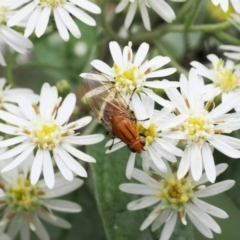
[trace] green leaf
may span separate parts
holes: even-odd
[[[89,146],[87,149],[88,154],[96,158],[97,162],[96,164],[91,164],[97,203],[107,236],[109,240],[155,240],[159,239],[161,233],[161,229],[153,233],[149,228],[143,231],[139,230],[142,223],[148,215],[152,208],[135,211],[129,211],[125,208],[129,202],[140,197],[133,195],[124,193],[119,190],[118,186],[122,183],[128,182],[125,176],[125,171],[130,151],[126,148],[122,149],[110,154],[105,154],[105,148],[104,150],[105,141],[95,146]],[[178,222],[171,240],[194,240],[194,238],[191,223],[186,228],[180,221]],[[136,165],[141,166],[141,160],[136,158]]]
[[[91,168],[93,175],[97,203],[103,222],[106,233],[108,239],[115,240],[131,240],[135,239],[140,240],[152,240],[154,239],[150,230],[149,229],[142,231],[138,230],[146,217],[145,211],[135,211],[131,212],[126,209],[127,203],[133,200],[133,196],[120,191],[118,187],[121,183],[127,182],[125,175],[126,164],[130,153],[127,148],[122,149],[110,154],[105,154],[105,147],[104,149],[105,141],[97,145],[87,147],[87,153],[96,158],[97,162],[96,164],[91,164]]]

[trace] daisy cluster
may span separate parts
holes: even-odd
[[[79,130],[83,128],[92,121],[92,117],[88,116],[70,121],[70,117],[72,114],[76,104],[76,95],[70,92],[63,100],[58,94],[57,88],[45,83],[42,87],[40,95],[35,94],[29,89],[12,89],[6,85],[6,80],[2,78],[0,80],[1,115],[0,132],[4,133],[5,139],[1,137],[0,146],[1,159],[0,164],[1,173],[0,178],[0,205],[1,207],[0,236],[6,231],[12,240],[19,232],[21,239],[26,240],[30,239],[30,230],[34,231],[39,238],[45,240],[50,239],[49,235],[40,220],[42,220],[59,227],[69,229],[72,225],[65,220],[54,215],[52,210],[61,212],[76,213],[81,211],[81,207],[76,203],[65,200],[55,199],[77,189],[83,184],[83,180],[76,176],[87,177],[87,172],[78,160],[85,162],[97,162],[94,158],[80,150],[75,146],[94,144],[102,141],[104,137],[102,134],[80,135]]]
[[[216,177],[227,168],[227,164],[215,165],[213,154],[214,148],[230,158],[240,158],[240,140],[229,135],[232,131],[240,130],[239,95],[240,79],[239,70],[232,60],[228,59],[224,61],[213,54],[207,56],[213,67],[208,68],[200,62],[194,61],[190,63],[192,67],[187,77],[181,73],[179,81],[170,81],[166,79],[155,80],[164,77],[168,77],[177,70],[173,68],[162,68],[171,61],[169,57],[157,56],[150,60],[145,60],[150,46],[146,43],[142,43],[133,57],[131,42],[121,50],[117,42],[110,42],[109,47],[114,62],[110,66],[100,60],[94,60],[90,63],[94,68],[106,75],[108,80],[114,84],[110,87],[116,89],[124,100],[129,103],[130,109],[134,112],[136,128],[138,133],[137,137],[144,146],[142,150],[135,150],[128,141],[124,139],[120,133],[112,131],[116,138],[106,143],[106,153],[110,153],[127,146],[131,152],[126,169],[126,177],[129,179],[133,178],[141,183],[128,183],[120,185],[120,191],[145,196],[128,204],[127,209],[132,210],[138,210],[155,205],[153,210],[140,227],[141,231],[152,225],[153,232],[165,223],[160,239],[165,240],[169,239],[175,227],[178,214],[184,226],[189,218],[199,231],[208,238],[213,238],[213,232],[221,234],[221,229],[210,215],[221,218],[226,218],[227,214],[222,210],[206,203],[198,198],[215,195],[227,190],[234,185],[234,181],[228,180],[215,184]],[[111,121],[107,118],[110,114],[112,97],[106,95],[103,114],[99,121]],[[142,158],[142,170],[134,168],[137,153]],[[97,100],[102,91],[96,82],[97,90],[92,92],[92,98]],[[91,74],[84,73],[80,75],[87,81],[91,81],[97,73]],[[163,89],[168,99],[164,98],[155,93]],[[229,50],[239,50],[232,46],[222,46]],[[129,132],[119,127],[123,132],[127,138]],[[205,84],[203,77],[211,81],[211,83]],[[89,101],[90,106],[95,110],[96,105]],[[94,81],[107,81],[100,77]],[[215,100],[217,96],[221,96],[221,102]],[[212,185],[208,186],[202,185],[209,181]]]
[[[125,173],[127,179],[134,182],[122,183],[118,188],[123,192],[142,196],[127,205],[127,209],[131,211],[149,208],[149,214],[141,225],[140,231],[150,227],[152,231],[162,228],[159,240],[169,240],[179,219],[184,226],[190,221],[206,238],[213,238],[213,233],[221,233],[220,227],[213,217],[224,218],[229,217],[226,212],[202,200],[202,198],[217,195],[231,188],[235,183],[232,179],[216,183],[216,177],[227,169],[227,163],[215,164],[214,152],[218,151],[229,158],[240,159],[240,140],[234,136],[234,131],[240,130],[240,46],[223,45],[225,60],[212,53],[207,55],[208,64],[191,60],[189,74],[180,74],[180,78],[172,80],[177,71],[169,56],[155,56],[149,60],[148,56],[151,45],[143,41],[136,49],[130,40],[122,49],[117,41],[110,41],[109,48],[112,60],[106,63],[100,59],[93,59],[90,64],[98,72],[90,73],[82,73],[84,95],[97,119],[114,137],[105,144],[107,155],[126,147],[130,150]],[[55,212],[79,213],[83,208],[77,203],[59,198],[81,187],[84,182],[82,178],[88,177],[87,164],[98,160],[85,152],[85,146],[100,143],[105,137],[101,134],[81,134],[92,120],[92,115],[78,117],[74,114],[77,103],[77,97],[73,92],[61,97],[56,87],[44,82],[39,95],[26,88],[12,88],[4,78],[0,79],[0,239],[13,239],[19,235],[22,240],[30,240],[32,231],[41,239],[48,240],[50,236],[41,220],[61,228],[69,229],[72,225],[63,218],[56,216]],[[29,38],[34,39],[57,30],[63,41],[69,41],[71,36],[79,39],[81,35],[77,20],[94,27],[97,21],[89,14],[101,14],[102,10],[92,0],[0,0],[0,65],[7,66],[9,61],[4,58],[5,46],[23,55],[34,46]],[[185,2],[188,8],[187,0],[119,0],[114,11],[117,15],[127,13],[123,25],[124,31],[131,28],[137,10],[139,10],[145,30],[151,31],[150,12],[160,16],[161,20],[170,24],[177,18],[171,2]],[[211,0],[212,4],[220,7],[225,13],[231,8],[236,12],[227,20],[240,30],[240,0]],[[138,157],[141,164],[135,163]]]

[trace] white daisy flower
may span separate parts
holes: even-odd
[[[171,138],[176,139],[187,145],[184,151],[184,155],[181,159],[177,175],[179,179],[185,176],[190,169],[194,180],[197,181],[201,178],[203,168],[204,168],[209,181],[214,183],[216,176],[216,171],[213,157],[211,149],[213,147],[229,157],[236,158],[240,158],[240,140],[232,137],[224,135],[240,128],[239,113],[231,113],[227,114],[230,110],[234,108],[240,100],[240,95],[232,95],[228,100],[214,108],[212,100],[205,103],[203,96],[204,88],[204,83],[202,78],[198,75],[194,69],[191,69],[189,75],[189,81],[184,74],[180,78],[181,95],[177,89],[169,89],[165,91],[175,107],[175,113],[183,122],[170,130],[172,130],[161,135]]]
[[[240,0],[212,0],[212,3],[216,6],[220,5],[221,9],[225,12],[227,12],[229,8],[230,4],[230,2],[236,12],[239,13],[240,13]]]
[[[25,117],[24,119],[6,111],[0,110],[0,118],[8,124],[0,123],[0,131],[12,135],[16,136],[0,142],[0,148],[12,146],[12,148],[0,156],[1,160],[11,157],[15,158],[11,163],[2,169],[2,172],[6,172],[21,164],[31,153],[35,152],[35,158],[31,170],[30,179],[32,184],[36,184],[42,172],[46,183],[49,188],[54,187],[54,173],[52,160],[54,161],[62,174],[67,180],[72,181],[74,173],[83,177],[87,177],[87,173],[83,167],[72,156],[87,162],[95,162],[94,158],[75,148],[71,145],[84,145],[93,144],[101,141],[105,137],[101,134],[97,134],[85,136],[78,136],[77,130],[87,125],[91,121],[91,117],[85,117],[71,123],[67,123],[74,109],[76,102],[76,95],[69,93],[62,103],[58,95],[56,87],[51,87],[46,82],[41,89],[39,106],[29,101],[23,97],[18,97],[18,105]]]
[[[17,104],[17,100],[16,96],[18,95],[22,95],[32,101],[37,103],[39,100],[39,96],[33,93],[34,92],[30,89],[24,88],[10,88],[10,86],[6,85],[6,79],[4,78],[0,78],[0,108],[2,108],[16,115],[23,117],[25,117],[25,116],[16,104]]]
[[[228,52],[224,52],[224,55],[229,58],[235,60],[240,60],[240,48],[239,46],[229,45],[221,45],[220,48],[227,51]]]
[[[157,70],[162,67],[171,61],[170,57],[157,56],[152,59],[148,61],[143,62],[148,52],[149,48],[149,44],[145,43],[141,44],[133,60],[132,43],[129,41],[129,45],[124,47],[123,52],[117,42],[110,42],[109,46],[112,57],[114,62],[112,67],[108,66],[107,64],[100,60],[92,60],[91,65],[99,71],[105,74],[111,78],[110,80],[114,82],[116,88],[121,94],[125,99],[129,99],[131,96],[137,96],[139,92],[143,92],[153,99],[159,104],[168,108],[172,108],[172,106],[169,102],[153,92],[150,88],[166,89],[174,87],[175,88],[179,86],[179,82],[167,81],[168,80],[162,81],[157,80],[153,81],[147,81],[147,79],[152,78],[158,78],[167,76],[173,74],[177,70],[174,68],[169,68]],[[134,97],[133,98],[132,102],[134,106],[135,104]],[[86,76],[86,74],[81,74],[82,77]]]
[[[134,113],[137,119],[141,118],[142,114],[146,112],[147,120],[141,121],[137,121],[137,129],[141,138],[144,139],[145,144],[144,149],[140,154],[142,158],[142,163],[144,171],[148,171],[152,160],[156,166],[164,172],[166,172],[167,168],[165,164],[165,159],[172,162],[176,162],[177,160],[175,156],[183,156],[183,153],[181,149],[175,147],[175,144],[162,136],[162,132],[163,132],[170,127],[174,127],[179,121],[179,119],[170,114],[171,110],[167,109],[163,109],[160,111],[154,109],[154,101],[149,97],[144,94],[141,94],[142,102],[140,98],[135,96],[137,102],[138,100],[138,109],[134,109]],[[119,139],[114,139],[114,145],[112,140],[108,141],[105,147],[112,148],[105,151],[108,153],[115,151],[127,145]],[[126,170],[126,176],[129,180],[131,178],[133,170],[135,164],[136,152],[131,152],[128,162]]]
[[[115,10],[116,13],[122,12],[129,4],[129,10],[126,17],[124,24],[125,28],[127,28],[128,29],[132,22],[136,12],[138,5],[139,5],[140,10],[143,22],[145,28],[150,32],[151,28],[150,20],[148,12],[148,8],[152,8],[155,12],[167,22],[172,22],[176,17],[176,16],[173,10],[169,4],[164,0],[157,0],[159,1],[153,0],[121,0],[121,1],[117,6]],[[186,0],[173,0],[171,1],[178,2],[183,2]]]
[[[205,96],[206,100],[210,100],[214,97],[219,94],[222,94],[222,101],[224,102],[228,101],[229,98],[234,95],[239,95],[240,93],[240,72],[235,69],[234,61],[227,59],[225,64],[223,60],[218,58],[215,54],[211,54],[207,55],[207,57],[212,64],[213,68],[209,69],[205,66],[199,62],[195,61],[191,62],[191,65],[195,68],[197,73],[202,76],[207,78],[213,82],[212,84],[209,84],[205,86],[206,92]]]
[[[133,211],[146,208],[151,206],[157,204],[142,224],[139,230],[143,230],[151,225],[151,230],[154,231],[161,227],[164,223],[165,225],[161,233],[160,240],[168,240],[171,236],[174,230],[177,220],[178,215],[185,226],[186,226],[188,218],[203,235],[208,238],[213,238],[213,232],[217,233],[221,233],[220,227],[210,215],[220,218],[228,218],[227,212],[199,199],[202,198],[216,195],[230,189],[236,181],[230,180],[223,181],[209,186],[202,185],[207,182],[207,178],[204,173],[199,182],[195,182],[190,175],[186,175],[183,179],[178,180],[176,172],[172,172],[170,166],[167,173],[159,172],[156,167],[154,172],[149,175],[146,173],[137,169],[134,169],[132,177],[141,183],[130,183],[122,184],[118,187],[124,192],[134,194],[143,195],[142,198],[130,202],[127,206],[128,210]],[[226,170],[227,164],[220,164],[216,166],[217,175]]]
[[[26,163],[20,170],[16,168],[11,171],[1,174],[0,179],[0,186],[1,190],[0,195],[0,204],[2,211],[0,226],[0,234],[6,232],[13,240],[19,233],[22,240],[30,240],[30,229],[41,239],[50,240],[49,234],[48,233],[41,221],[42,220],[55,226],[68,229],[71,227],[70,223],[63,219],[54,215],[52,211],[73,213],[77,213],[81,211],[81,207],[76,203],[66,200],[54,199],[67,194],[79,188],[83,184],[83,180],[74,177],[71,182],[67,181],[58,173],[55,175],[56,183],[51,191],[45,184],[43,180],[40,180],[36,185],[32,185],[29,178],[29,173],[28,171],[29,167]],[[34,156],[32,156],[26,161],[32,162]]]
[[[13,49],[18,52],[22,54],[26,53],[29,49],[33,46],[30,40],[25,37],[21,34],[7,26],[6,27],[6,22],[7,22],[11,14],[11,7],[6,4],[4,0],[0,0],[0,41],[5,43]],[[0,65],[1,65],[5,66],[6,64],[5,60],[3,56],[3,54],[0,50]]]
[[[19,23],[26,18],[28,19],[24,35],[27,37],[31,35],[34,29],[37,37],[41,37],[44,33],[48,25],[49,20],[52,14],[54,18],[58,31],[60,35],[64,41],[69,41],[69,31],[75,38],[80,38],[81,33],[76,23],[74,22],[73,17],[78,19],[86,24],[91,26],[95,26],[96,24],[95,20],[82,9],[83,9],[96,14],[100,14],[101,10],[98,6],[91,2],[87,0],[80,0],[82,1],[74,0],[27,0],[23,1],[24,5],[10,18],[7,24],[11,27]],[[13,4],[19,5],[17,0],[12,0]]]

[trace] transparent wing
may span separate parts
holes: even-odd
[[[98,73],[88,73],[83,79],[82,89],[84,93],[84,96],[86,100],[96,116],[99,122],[104,125],[104,126],[108,131],[112,132],[112,126],[111,121],[113,116],[122,116],[127,118],[134,119],[134,117],[129,108],[126,102],[122,97],[115,87],[111,82],[105,75]]]

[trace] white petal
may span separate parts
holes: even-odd
[[[160,171],[165,172],[167,171],[167,168],[164,162],[159,155],[159,153],[151,146],[149,146],[148,149],[149,152],[152,160],[156,166]]]
[[[160,81],[156,80],[154,81],[148,81],[144,83],[144,87],[145,86],[152,88],[157,88],[162,89],[173,88],[171,87],[175,88],[179,87],[180,83],[179,85],[179,82],[164,80]]]
[[[146,76],[148,78],[156,78],[168,76],[176,72],[176,68],[166,68],[168,69],[164,69],[148,73]]]
[[[127,30],[131,24],[136,12],[137,8],[138,1],[135,1],[131,3],[129,10],[125,19],[124,25]]]
[[[213,144],[214,148],[215,148],[219,151],[228,156],[234,158],[240,158],[240,151],[235,149],[226,143],[220,140],[217,136],[216,134],[216,136],[214,135],[209,141],[212,146]]]
[[[160,199],[155,197],[156,196],[146,196],[131,202],[127,205],[127,209],[133,211],[133,210],[137,210],[145,208],[151,206],[160,201]]]
[[[73,213],[77,213],[81,211],[81,207],[76,203],[70,201],[64,200],[54,199],[50,199],[48,200],[44,200],[44,205],[51,209],[52,210],[63,212]]]
[[[69,1],[84,9],[91,12],[96,14],[100,14],[101,13],[101,9],[95,4],[87,0],[80,0],[82,1],[75,0],[71,0]]]
[[[220,175],[221,173],[225,171],[228,166],[227,164],[224,163],[216,165],[216,176]],[[198,185],[204,184],[204,183],[208,182],[208,177],[207,179],[206,173],[204,173],[198,182]]]
[[[131,151],[130,157],[129,157],[126,169],[126,177],[129,179],[131,179],[134,167],[135,161],[136,153],[132,153]]]
[[[35,118],[36,116],[36,114],[32,106],[30,101],[28,100],[23,96],[19,96],[18,99],[18,104],[20,108],[24,114],[27,118],[27,119],[31,120]]]
[[[212,237],[213,239],[213,235],[211,231],[207,225],[206,227],[206,224],[201,221],[199,221],[199,219],[195,216],[196,215],[187,211],[187,214],[189,218],[191,221],[200,232],[206,237],[211,239]]]
[[[151,225],[152,221],[153,223],[154,221],[159,215],[160,213],[161,215],[162,206],[161,202],[147,217],[140,227],[140,229],[141,231],[145,229],[150,225]]]
[[[124,10],[124,8],[128,5],[129,1],[130,0],[121,0],[121,1],[117,6],[115,10],[116,13],[118,13]]]
[[[174,107],[170,101],[164,99],[156,94],[151,90],[146,88],[144,88],[143,91],[150,97],[155,101],[161,105],[162,106],[168,108],[173,109]]]
[[[48,150],[44,150],[43,153],[43,173],[44,179],[46,183],[46,184],[51,190],[53,187],[55,182],[54,173],[53,167],[52,160],[51,156]]]
[[[24,161],[33,151],[33,150],[35,147],[34,145],[30,145],[27,149],[22,152],[19,156],[15,158],[12,162],[2,169],[2,172],[8,171],[16,167]]]
[[[112,71],[112,67],[111,69],[107,64],[100,60],[93,60],[91,63],[92,66],[99,71],[107,75],[112,75],[113,69]]]
[[[225,191],[226,191],[232,187],[235,183],[235,181],[231,180],[227,180],[220,182],[207,187],[206,188],[195,192],[195,196],[198,197],[207,197],[211,196],[216,195]]]
[[[144,60],[147,55],[149,48],[149,44],[148,44],[144,42],[144,43],[141,44],[135,56],[134,60],[134,64],[138,66],[140,66]]]
[[[203,143],[205,144],[202,147],[202,156],[204,167],[207,177],[211,183],[214,183],[216,178],[216,170],[214,161],[212,153],[208,144],[207,143]]]
[[[49,20],[52,8],[50,7],[44,7],[40,15],[39,15],[35,30],[35,32],[37,37],[41,37],[43,35],[46,30]]]
[[[58,12],[65,24],[68,29],[72,34],[74,37],[79,38],[81,37],[81,34],[79,29],[77,25],[73,20],[69,13],[62,7],[58,7]]]
[[[71,93],[67,95],[58,111],[56,119],[59,123],[61,125],[68,121],[74,109],[76,102],[76,96],[73,94]]]
[[[43,151],[39,149],[38,150],[34,159],[34,161],[32,165],[30,176],[31,184],[35,185],[38,181],[40,177],[42,170],[42,166],[44,158],[43,153]]]
[[[10,19],[7,24],[10,28],[11,27],[18,24],[20,22],[36,8],[37,4],[36,2],[32,2],[31,0],[31,2],[16,12]]]
[[[220,218],[228,218],[228,214],[224,211],[223,210],[212,205],[199,199],[195,199],[194,202],[196,205],[202,209],[207,213],[213,216]]]
[[[123,57],[120,46],[119,45],[117,42],[113,42],[113,41],[109,43],[109,46],[110,50],[114,63],[115,63],[121,66],[123,65]]]
[[[187,211],[188,212],[194,215],[195,215],[196,218],[208,227],[213,231],[217,233],[221,233],[221,230],[219,226],[210,216],[197,206],[191,203],[189,203]]]
[[[62,228],[67,229],[71,228],[71,224],[67,221],[66,220],[56,216],[53,216],[49,214],[44,213],[44,212],[39,211],[38,210],[37,215],[46,222],[58,227]]]
[[[53,10],[54,16],[54,17],[58,31],[61,37],[64,41],[68,41],[69,39],[69,34],[67,28],[64,23],[59,14],[56,8]],[[65,7],[66,9],[66,6]]]
[[[35,9],[28,20],[27,25],[25,29],[24,35],[25,37],[29,37],[31,35],[35,28],[38,20],[41,13],[41,7],[36,7]]]
[[[79,162],[78,162],[61,147],[59,147],[57,151],[61,159],[69,169],[71,169],[73,172],[82,177],[87,177],[87,173],[85,169],[81,166]]]
[[[11,146],[16,144],[22,142],[28,138],[28,136],[26,135],[23,135],[16,137],[1,141],[0,142],[0,148],[5,147]]]
[[[70,182],[66,180],[63,177],[63,180],[58,182],[57,179],[55,184],[52,190],[47,188],[44,190],[46,194],[40,197],[46,199],[59,197],[67,194],[77,189],[83,184],[83,180],[76,178],[75,178]],[[55,177],[56,179],[56,174]]]
[[[94,162],[95,164],[96,160],[94,158],[87,154],[86,154],[83,152],[75,148],[68,144],[62,144],[62,147],[68,152],[72,155],[81,160],[88,162]]]
[[[65,164],[61,159],[57,153],[54,153],[54,158],[59,169],[64,178],[68,180],[68,181],[72,181],[73,179],[73,174],[72,172]]]
[[[18,126],[26,126],[28,125],[28,121],[27,121],[22,118],[16,116],[10,113],[0,110],[0,118],[5,121],[11,124]]]
[[[32,143],[23,143],[15,147],[0,155],[0,160],[2,160],[10,158],[15,156],[21,153],[27,149],[27,148],[32,146]]]
[[[151,177],[146,173],[138,169],[134,168],[133,172],[132,177],[138,181],[146,184],[149,185],[149,184],[155,186],[153,185],[158,186],[159,186],[159,182],[155,180],[155,179]]]
[[[78,8],[77,8],[71,4],[67,2],[64,4],[64,8],[75,17],[84,23],[90,26],[96,26],[96,22],[95,21],[92,17],[82,10]]]
[[[177,218],[177,213],[175,212],[173,213],[172,213],[171,217],[167,220],[165,225],[162,231],[161,235],[160,240],[168,240],[172,234],[176,224]]]
[[[147,195],[155,195],[159,190],[158,188],[154,188],[147,186],[143,184],[136,184],[132,183],[128,183],[126,184],[121,184],[119,187],[120,190],[124,192],[132,194]]]
[[[37,216],[38,215],[33,215],[32,217],[33,223],[35,227],[36,228],[35,233],[40,239],[49,240],[50,240],[50,239],[49,235],[47,231]]]
[[[202,172],[202,159],[200,147],[196,144],[192,144],[192,146],[190,148],[191,166],[191,170],[192,176],[195,181],[197,181],[201,178]]]
[[[188,145],[185,149],[184,154],[180,161],[180,164],[179,165],[177,174],[178,178],[179,179],[183,178],[187,173],[188,172],[190,167],[190,163],[191,161],[190,162],[191,157],[190,152],[190,148]]]
[[[145,28],[149,31],[151,31],[151,27],[150,20],[147,8],[144,1],[141,1],[139,4],[141,14],[144,25]]]
[[[90,145],[95,144],[100,142],[105,138],[104,135],[100,134],[91,134],[93,135],[79,136],[71,136],[64,138],[64,142],[71,143],[69,144],[82,145]]]

